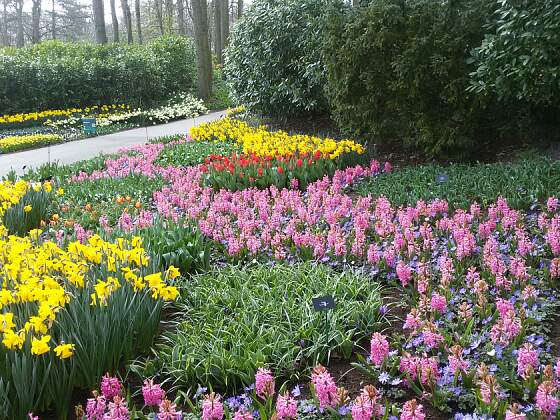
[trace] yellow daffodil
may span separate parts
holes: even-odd
[[[50,347],[48,343],[50,341],[51,337],[52,336],[47,335],[43,335],[40,339],[33,337],[31,345],[31,353],[34,355],[41,355],[50,351]]]
[[[56,356],[60,358],[61,359],[65,359],[70,357],[74,354],[75,346],[74,344],[63,344],[56,346],[54,349]]]

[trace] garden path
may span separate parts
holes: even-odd
[[[12,153],[0,156],[0,177],[6,175],[13,169],[18,175],[22,175],[26,169],[37,167],[45,163],[57,161],[62,164],[66,164],[94,157],[102,153],[113,153],[122,147],[142,144],[152,138],[186,132],[195,125],[220,118],[225,115],[225,111],[218,111],[194,118],[176,121],[170,123],[127,130],[111,134],[31,150]]]

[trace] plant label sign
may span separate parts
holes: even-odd
[[[329,295],[327,295],[322,297],[312,298],[312,300],[315,311],[326,311],[331,310],[335,308],[335,302],[333,297]]]
[[[437,175],[436,180],[437,183],[439,184],[443,184],[449,181],[449,177],[448,176],[444,174],[439,174],[441,175]]]

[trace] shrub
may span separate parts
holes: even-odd
[[[335,353],[346,358],[350,357],[354,342],[379,329],[381,325],[379,286],[366,277],[347,271],[340,274],[324,266],[316,266],[309,263],[295,266],[281,265],[272,267],[261,265],[250,268],[229,267],[194,277],[187,284],[177,311],[182,320],[175,331],[166,334],[161,345],[157,346],[157,357],[166,373],[170,374],[180,387],[189,387],[199,383],[221,388],[237,388],[242,384],[251,384],[257,367],[265,365],[271,367],[278,375],[285,378],[319,362],[323,362]],[[333,294],[337,307],[329,316],[329,326],[325,325],[324,313],[313,312],[312,297]]]
[[[132,45],[116,44],[101,46],[90,44],[68,44],[50,41],[21,49],[0,49],[0,109],[7,113],[34,111],[44,109],[60,109],[85,105],[108,104],[125,102],[132,105],[151,106],[170,96],[173,92],[188,90],[194,86],[195,74],[195,53],[191,40],[181,37],[164,37],[145,45]]]
[[[348,134],[364,139],[374,138],[381,139],[398,137],[430,154],[459,154],[472,146],[474,134],[483,122],[484,105],[476,95],[465,92],[472,67],[467,64],[468,51],[483,39],[483,27],[488,13],[488,0],[441,2],[433,2],[429,0],[381,0],[373,2],[368,7],[352,8],[348,7],[344,13],[334,10],[329,15],[323,49],[328,76],[328,94],[335,120]]]
[[[495,20],[491,27],[493,33],[487,34],[481,46],[472,51],[477,69],[472,74],[473,79],[471,88],[476,92],[497,94],[503,101],[519,100],[533,104],[546,105],[557,105],[560,93],[560,56],[558,52],[560,48],[560,4],[555,0],[543,0],[534,2],[512,1],[501,1],[496,3]]]
[[[296,114],[301,112],[320,111],[326,110],[326,102],[323,89],[326,81],[325,70],[320,57],[320,47],[323,27],[322,16],[327,6],[333,0],[256,0],[247,10],[232,32],[229,46],[226,51],[225,70],[235,99],[258,112],[266,114]]]

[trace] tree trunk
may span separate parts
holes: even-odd
[[[53,40],[56,40],[56,15],[55,6],[56,0],[52,0],[51,5],[51,36]]]
[[[108,42],[106,32],[104,14],[104,9],[103,0],[93,0],[93,12],[94,18],[95,32],[96,42],[99,44],[105,44]]]
[[[230,15],[229,10],[229,0],[221,0],[222,9],[221,14],[221,36],[222,58],[222,64],[223,62],[223,50],[227,47],[229,36],[229,28],[230,24],[229,19]]]
[[[243,0],[238,0],[237,3],[237,17],[238,19],[242,17],[243,13],[243,7],[244,3]]]
[[[184,9],[184,4],[183,0],[177,0],[178,22],[178,29],[179,35],[184,36],[186,35],[185,14]]]
[[[165,29],[166,33],[171,34],[173,33],[173,17],[174,13],[173,9],[173,0],[165,0]]]
[[[24,46],[24,38],[23,15],[23,0],[15,0],[16,12],[16,21],[17,25],[16,40],[16,45],[19,49]]]
[[[117,15],[116,10],[115,0],[110,0],[111,16],[112,20],[113,38],[114,42],[117,43],[119,42],[119,27]]]
[[[165,34],[164,33],[163,11],[163,9],[162,0],[155,0],[155,6],[156,18],[158,26],[160,30],[161,35]]]
[[[141,21],[140,0],[135,0],[135,13],[136,17],[137,35],[138,43],[141,44],[143,43]]]
[[[222,39],[223,41],[222,32],[222,12],[223,8],[222,4],[222,0],[214,0],[214,50],[218,63],[222,64],[223,60],[223,50]]]
[[[211,97],[212,79],[212,65],[209,41],[207,9],[207,0],[191,0],[192,7],[194,31],[195,35],[195,43],[197,54],[198,86],[198,93],[201,98],[206,100]]]
[[[357,7],[360,6],[360,0],[352,0],[352,5],[353,7]]]
[[[41,6],[41,0],[32,0],[32,43],[35,44],[39,43],[41,37],[40,30]]]
[[[1,39],[2,45],[7,46],[9,45],[8,32],[8,27],[7,8],[8,0],[3,0],[3,5],[2,26],[2,30]]]
[[[127,41],[129,44],[133,44],[132,21],[130,7],[129,8],[128,0],[121,0],[121,9],[122,7],[123,16],[127,33]]]

